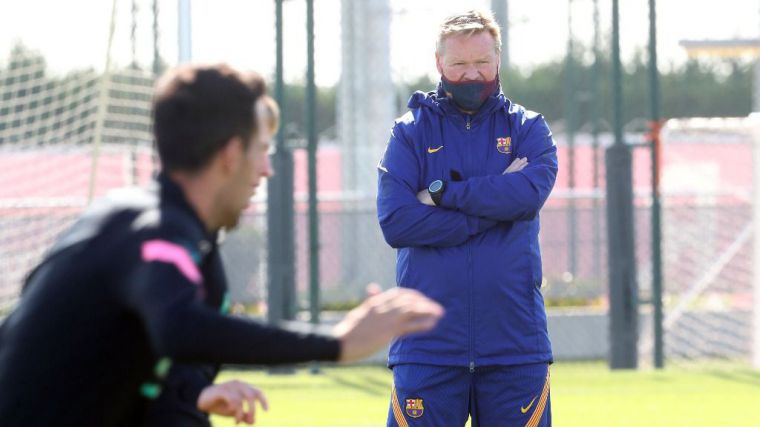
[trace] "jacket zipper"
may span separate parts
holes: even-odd
[[[473,374],[475,370],[474,351],[474,339],[473,332],[474,334],[473,321],[473,290],[474,284],[472,270],[472,251],[471,244],[468,242],[467,248],[468,252],[468,267],[469,293],[468,297],[469,301],[469,352],[469,372]],[[467,114],[466,117],[466,129],[468,132],[471,128],[471,115]],[[469,155],[467,160],[470,160]]]
[[[474,342],[473,313],[474,310],[473,305],[473,292],[474,282],[472,276],[472,252],[470,244],[469,242],[467,246],[468,252],[468,264],[467,268],[469,284],[469,293],[468,297],[469,307],[469,335],[468,339],[469,349],[469,370],[471,374],[475,371],[474,350]]]

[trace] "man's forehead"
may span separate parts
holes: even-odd
[[[495,44],[496,42],[492,35],[487,31],[482,31],[474,33],[457,33],[449,35],[443,39],[443,43],[444,53],[448,53],[451,48],[455,48],[467,44],[467,53],[472,53],[491,52],[495,51]]]

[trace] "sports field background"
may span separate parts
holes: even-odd
[[[718,426],[747,427],[760,425],[760,373],[742,364],[685,364],[662,371],[610,371],[603,362],[559,363],[552,366],[551,388],[553,425],[557,427],[592,426],[608,427],[703,426]],[[381,365],[355,367],[326,367],[317,375],[311,374],[308,367],[300,369],[294,374],[270,374],[265,371],[225,371],[218,380],[225,381],[236,378],[251,382],[263,390],[270,403],[270,412],[257,411],[257,427],[365,427],[385,425],[391,381],[390,371]],[[235,422],[215,417],[214,426],[233,426]]]
[[[658,2],[663,114],[671,119],[663,127],[661,160],[662,234],[665,316],[665,371],[651,371],[653,341],[652,310],[651,158],[648,147],[647,71],[640,61],[647,44],[646,2],[621,2],[622,43],[633,41],[639,53],[624,55],[625,139],[632,146],[637,279],[640,287],[639,371],[610,371],[604,362],[566,362],[603,359],[609,352],[605,147],[612,142],[611,127],[603,121],[600,135],[594,135],[595,105],[609,105],[608,70],[591,79],[592,4],[601,4],[602,69],[608,56],[611,1],[551,2],[553,14],[531,2],[511,1],[513,53],[526,47],[543,58],[513,55],[509,68],[538,78],[513,80],[504,87],[515,101],[545,114],[553,129],[561,167],[552,196],[542,210],[543,293],[546,299],[556,365],[551,370],[554,426],[760,426],[760,372],[749,368],[760,298],[755,290],[753,216],[760,200],[752,179],[757,166],[751,154],[760,133],[748,132],[751,96],[760,68],[759,58],[703,58],[686,66],[673,53],[686,57],[680,39],[757,39],[758,0],[733,0],[730,7],[716,8],[709,2]],[[177,0],[118,0],[112,53],[106,50],[111,2],[35,0],[0,3],[0,78],[0,322],[15,307],[25,275],[91,201],[117,187],[148,184],[158,165],[152,151],[150,108],[153,82],[161,68],[178,64]],[[318,141],[319,283],[322,321],[362,300],[371,281],[387,288],[395,285],[395,252],[382,240],[375,209],[376,170],[393,118],[406,112],[406,100],[415,87],[429,91],[433,82],[413,68],[435,73],[432,51],[435,35],[423,27],[463,3],[450,0],[361,0],[345,11],[324,11],[351,0],[324,0],[315,4]],[[260,413],[256,426],[384,426],[391,383],[390,371],[380,366],[325,368],[322,374],[269,375],[264,371],[225,372],[218,381],[241,378],[262,388],[271,402],[270,413]],[[306,54],[304,26],[305,1],[284,1],[286,97],[283,131],[293,155],[294,187],[294,311],[308,314],[310,261],[307,170],[304,70]],[[274,1],[223,3],[194,1],[193,60],[228,63],[274,76]],[[222,249],[233,300],[243,310],[265,318],[269,279],[267,200],[262,191],[254,200],[239,229],[229,235]],[[546,57],[526,31],[553,27],[561,36],[550,38],[558,46],[573,45],[584,61],[574,64],[564,47]],[[571,136],[561,104],[577,88],[576,133]],[[353,64],[346,72],[323,72],[319,64]],[[244,48],[235,48],[225,28],[232,28]],[[490,7],[491,0],[470,0],[466,7]],[[270,58],[266,68],[251,64],[251,58]],[[737,363],[705,364],[707,359],[731,360]],[[338,52],[357,61],[337,61],[333,55]],[[576,83],[563,77],[575,66]],[[350,76],[372,79],[367,88]],[[591,82],[597,82],[599,99],[594,100]],[[215,420],[218,427],[235,425],[228,420]],[[413,35],[382,41],[392,33]],[[571,186],[569,158],[575,163]],[[94,143],[100,119],[99,148]],[[108,56],[112,68],[102,73]],[[719,110],[724,101],[733,108]]]

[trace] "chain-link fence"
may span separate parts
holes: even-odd
[[[749,122],[738,119],[671,120],[664,131],[661,158],[662,247],[665,353],[668,363],[710,359],[748,360],[751,354],[753,303],[752,234],[752,147],[754,143]],[[573,358],[606,358],[609,329],[607,318],[609,284],[607,274],[607,232],[603,190],[584,185],[590,182],[589,171],[593,169],[593,154],[583,134],[576,152],[579,188],[567,193],[567,176],[560,176],[554,194],[542,211],[542,247],[544,262],[544,294],[550,310],[550,330],[558,352]],[[640,362],[650,365],[653,357],[652,290],[651,169],[649,147],[633,144],[633,166],[636,269],[640,302],[639,342]],[[567,167],[568,149],[562,134],[556,136],[559,146],[560,165]],[[642,135],[631,135],[626,138],[633,142],[642,141]],[[603,182],[604,165],[600,165]],[[572,259],[577,260],[574,272]],[[576,306],[570,309],[555,306]]]
[[[61,231],[71,224],[91,200],[118,186],[147,184],[157,167],[151,148],[149,103],[156,71],[170,64],[176,49],[174,2],[119,2],[108,74],[96,66],[106,62],[106,49],[76,49],[66,66],[55,53],[18,44],[0,57],[0,317],[15,303],[24,277]],[[320,148],[317,156],[319,201],[320,287],[323,309],[349,306],[363,298],[371,282],[387,288],[395,285],[395,252],[382,239],[375,212],[376,169],[394,117],[404,112],[412,74],[434,69],[435,22],[447,14],[434,2],[358,2],[327,0],[318,9],[316,64],[341,63],[342,71],[317,67],[318,80],[333,72],[332,89],[319,88],[333,117],[320,123]],[[662,167],[665,336],[667,356],[673,360],[715,357],[745,359],[749,354],[752,309],[751,220],[751,138],[734,123],[726,121],[711,125],[674,123],[664,136]],[[600,135],[596,150],[591,136],[580,132],[575,137],[576,175],[572,189],[567,178],[569,149],[558,118],[547,117],[559,147],[560,173],[555,190],[541,213],[544,293],[550,314],[550,326],[558,358],[605,358],[608,340],[606,317],[608,291],[606,209],[604,201],[604,147],[610,143],[609,135]],[[263,308],[267,295],[267,238],[266,204],[266,195],[261,193],[245,215],[241,226],[227,235],[222,250],[234,301]],[[634,147],[635,237],[640,295],[645,303],[651,296],[650,169],[648,148]],[[303,149],[295,149],[295,248],[296,306],[308,308],[309,241],[306,202],[306,156]],[[285,1],[288,94],[301,91],[299,58],[303,56],[294,34],[302,38],[303,3]],[[65,15],[66,25],[101,45],[108,35],[107,10],[100,4],[88,14]],[[249,38],[264,41],[250,56],[273,57],[273,3],[267,5],[242,19],[265,32]],[[302,102],[286,93],[285,126],[289,138],[304,139]],[[650,305],[642,304],[640,336],[641,360],[649,360],[652,340]],[[391,52],[411,40],[429,44],[422,59],[419,49],[404,50],[400,60],[390,62]],[[216,46],[221,53],[232,55],[230,42]],[[518,37],[529,27],[518,23],[511,34]],[[249,68],[251,61],[230,60],[234,65]],[[642,142],[642,135],[629,134],[627,142]],[[340,62],[334,56],[336,44],[342,45]],[[471,6],[488,7],[490,2],[483,0]],[[553,102],[562,94],[546,92]],[[339,16],[342,25],[328,25]],[[195,37],[201,47],[209,41]],[[272,60],[261,72],[272,70]]]
[[[0,68],[0,225],[0,310],[5,311],[15,300],[24,277],[61,231],[68,227],[90,201],[116,187],[147,184],[155,167],[150,146],[149,120],[150,96],[153,80],[152,74],[131,68],[119,69],[105,77],[91,70],[74,71],[64,76],[49,74],[43,56],[20,45],[14,48],[5,67]]]
[[[753,145],[759,143],[753,139],[752,126],[748,119],[670,121],[664,132],[666,147],[664,154],[663,188],[666,193],[663,232],[665,318],[664,323],[666,357],[672,361],[711,358],[747,360],[751,353],[753,308],[758,309],[753,299],[753,198]],[[642,350],[648,350],[649,336],[644,335]]]

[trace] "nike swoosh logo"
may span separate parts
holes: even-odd
[[[436,148],[434,148],[428,147],[427,152],[430,154],[435,153],[442,149],[443,147],[443,145],[440,146]]]
[[[532,406],[538,396],[537,396],[533,398],[527,407],[522,407],[521,405],[521,413],[525,414]]]

